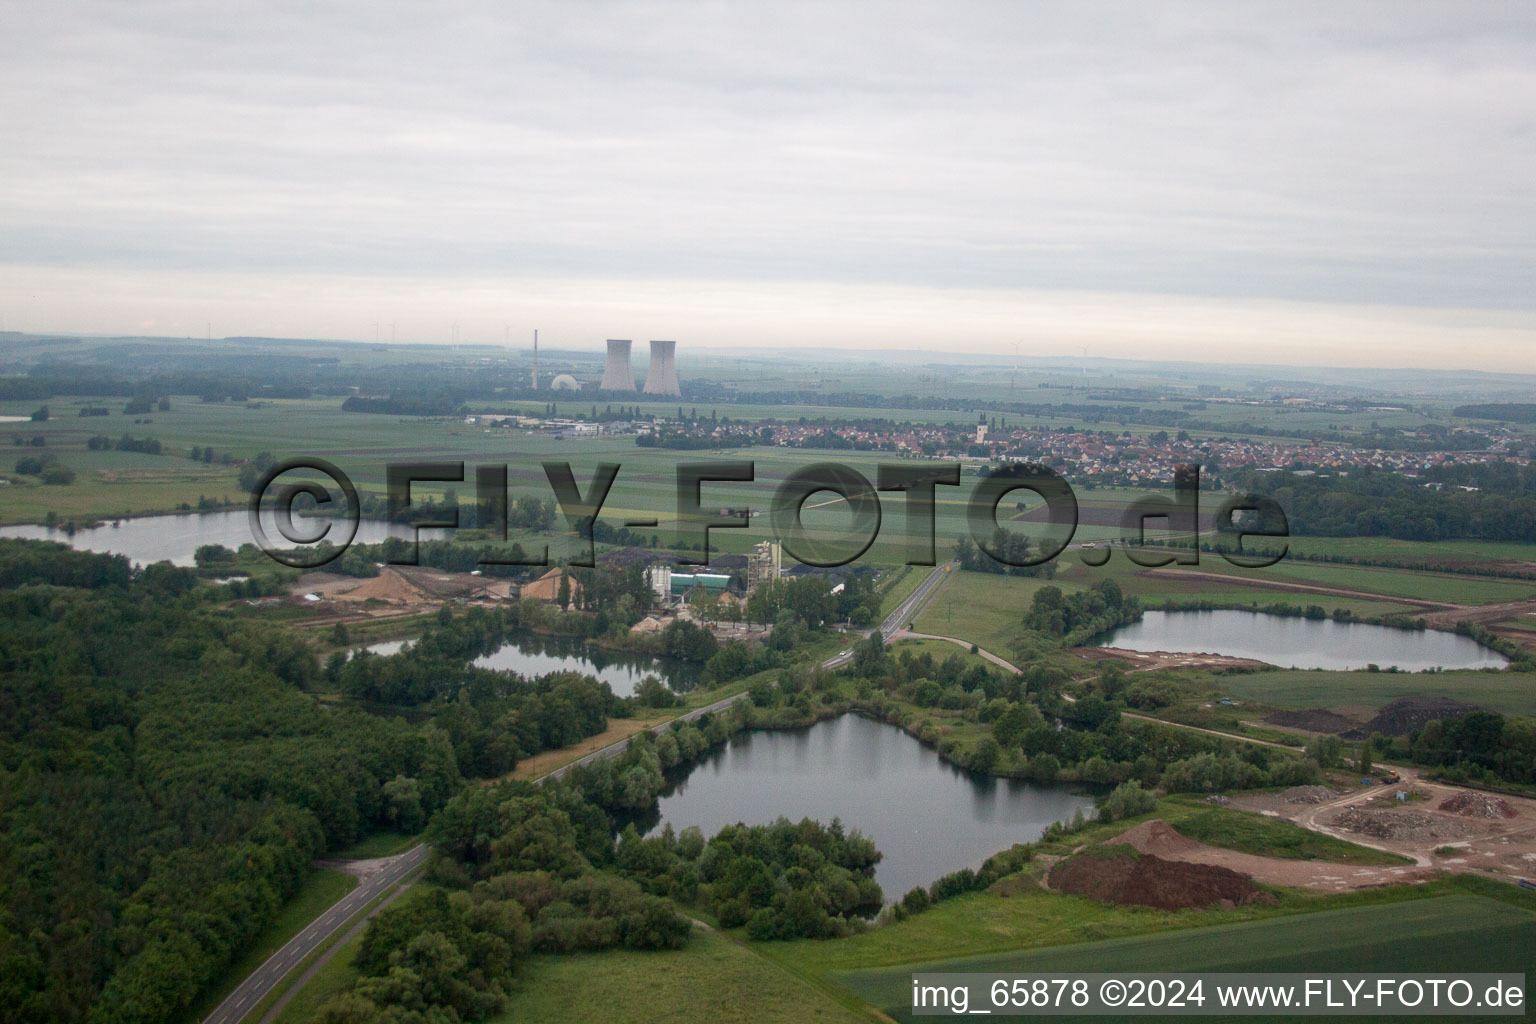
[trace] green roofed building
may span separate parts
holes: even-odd
[[[673,572],[670,576],[670,590],[673,597],[682,597],[696,590],[709,594],[718,594],[727,591],[730,575],[715,573],[681,573]]]

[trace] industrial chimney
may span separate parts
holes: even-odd
[[[600,387],[604,391],[621,391],[634,392],[636,388],[630,362],[631,341],[610,339],[607,342],[607,358],[605,370]]]
[[[651,357],[643,393],[651,394],[677,396],[681,395],[675,364],[675,354],[676,342],[668,340],[664,341],[652,340],[650,344],[651,348]]]

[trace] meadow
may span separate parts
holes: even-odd
[[[1536,956],[1536,917],[1531,906],[1522,907],[1487,896],[1456,893],[1403,902],[1323,911],[1303,915],[1029,950],[833,975],[839,984],[898,1021],[921,1020],[910,1013],[911,974],[932,971],[1049,975],[1120,971],[1142,973],[1235,972],[1526,972]]]
[[[595,1021],[670,1024],[797,1024],[866,1022],[869,1018],[843,1004],[824,987],[789,974],[758,953],[755,947],[713,931],[696,928],[685,950],[662,952],[615,951],[569,956],[535,956],[527,963],[505,1013],[492,1019],[492,1024],[531,1021],[578,1024]]]

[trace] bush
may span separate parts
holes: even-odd
[[[975,890],[978,886],[978,875],[971,869],[965,868],[942,877],[933,883],[929,890],[929,894],[933,902],[940,902]]]
[[[1150,812],[1156,806],[1156,799],[1154,794],[1144,789],[1138,781],[1132,780],[1119,785],[1106,797],[1099,809],[1099,820],[1103,822],[1112,822]]]

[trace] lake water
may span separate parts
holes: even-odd
[[[988,857],[1017,843],[1037,840],[1051,822],[1071,819],[1077,809],[1091,815],[1094,800],[1085,787],[1052,786],[973,775],[941,760],[937,753],[896,727],[851,713],[801,730],[743,732],[686,773],[660,798],[659,815],[647,818],[653,832],[669,821],[676,830],[697,824],[708,838],[728,823],[768,824],[781,815],[795,822],[807,817],[827,823],[836,818],[871,837],[884,856],[875,874],[888,902],[960,868],[978,868]]]
[[[1282,616],[1238,610],[1146,612],[1141,621],[1118,628],[1101,641],[1102,645],[1140,651],[1202,652],[1254,659],[1282,667],[1357,670],[1374,663],[1383,669],[1394,666],[1403,671],[1423,671],[1435,668],[1454,669],[1500,668],[1508,663],[1503,656],[1468,637],[1437,630],[1408,630],[1384,626]]]
[[[686,692],[698,683],[699,666],[603,649],[576,638],[526,636],[510,640],[495,651],[475,659],[474,664],[483,668],[513,671],[525,676],[536,676],[558,671],[575,671],[591,675],[608,684],[618,696],[631,696],[639,683],[648,675],[655,675],[676,692]]]
[[[35,524],[0,527],[0,537],[61,541],[82,550],[125,555],[134,563],[145,564],[166,560],[180,566],[193,566],[193,552],[201,545],[218,544],[236,550],[243,544],[254,542],[246,510],[150,516],[124,519],[70,533]],[[409,527],[399,524],[367,519],[359,521],[355,543],[380,543],[388,536],[409,537]],[[345,536],[345,521],[314,519],[312,529],[302,514],[295,514],[296,529],[315,533],[327,522],[332,523],[330,537]],[[290,546],[270,521],[263,520],[268,535],[284,547]],[[431,539],[434,531],[422,530],[422,539]]]

